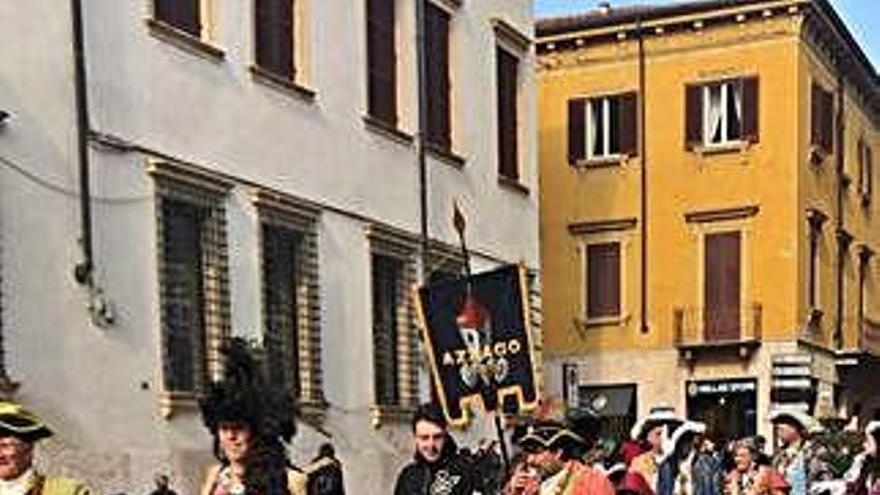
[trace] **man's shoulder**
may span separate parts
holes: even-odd
[[[46,477],[43,482],[42,494],[47,495],[85,495],[90,493],[89,488],[82,482],[76,479],[61,477]]]

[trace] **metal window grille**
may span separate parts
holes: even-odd
[[[272,372],[283,375],[284,382],[293,397],[302,405],[307,404],[322,407],[326,404],[323,392],[321,361],[321,341],[319,283],[319,263],[317,239],[318,210],[295,199],[260,193],[256,200],[263,231],[263,308],[266,344],[272,362],[278,363]]]
[[[163,376],[165,390],[171,392],[197,393],[202,390],[207,380],[219,377],[221,370],[219,350],[223,341],[229,334],[229,314],[228,265],[225,210],[221,196],[217,192],[163,178],[157,178],[157,216],[162,342]]]

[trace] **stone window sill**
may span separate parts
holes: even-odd
[[[150,34],[159,39],[184,50],[195,54],[217,63],[222,62],[225,56],[225,52],[222,49],[210,44],[203,40],[164,22],[153,18],[148,18],[146,21]]]
[[[517,179],[513,178],[503,175],[498,175],[498,184],[505,188],[526,196],[530,194],[529,188],[523,184]]]
[[[298,84],[294,81],[285,77],[272,72],[256,65],[251,65],[249,69],[254,81],[295,97],[309,103],[314,102],[316,95],[315,91]]]
[[[450,150],[444,149],[437,145],[426,141],[425,146],[425,151],[433,157],[449,165],[451,165],[457,168],[463,168],[466,162],[465,158],[461,157]]]
[[[388,123],[368,115],[364,115],[363,120],[366,128],[370,131],[404,145],[408,146],[412,145],[414,139],[412,135],[405,132],[395,127]]]
[[[625,165],[629,158],[627,155],[619,154],[597,157],[593,157],[577,160],[574,165],[580,169],[595,169],[615,167],[620,167]]]
[[[740,140],[725,143],[713,144],[706,144],[694,148],[695,153],[700,156],[709,156],[725,154],[731,154],[742,153],[748,150],[751,143],[748,141]]]

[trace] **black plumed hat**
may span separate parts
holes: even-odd
[[[216,436],[220,423],[241,423],[247,425],[258,438],[269,439],[278,439],[288,443],[295,433],[295,409],[288,392],[284,388],[268,382],[261,361],[255,356],[257,352],[243,338],[230,338],[222,349],[225,360],[224,376],[221,380],[211,383],[204,397],[200,402],[200,408],[205,426]]]

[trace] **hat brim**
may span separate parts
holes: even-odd
[[[797,410],[777,410],[770,413],[769,418],[770,422],[774,424],[788,424],[794,426],[799,429],[805,434],[815,430],[819,424],[805,413]]]
[[[31,443],[50,437],[54,434],[46,425],[41,422],[20,416],[12,415],[0,415],[0,437],[14,437],[26,442]]]
[[[671,425],[680,425],[684,420],[674,416],[659,415],[654,417],[650,416],[644,418],[636,423],[631,430],[631,439],[636,440],[644,440],[650,430],[658,426]]]

